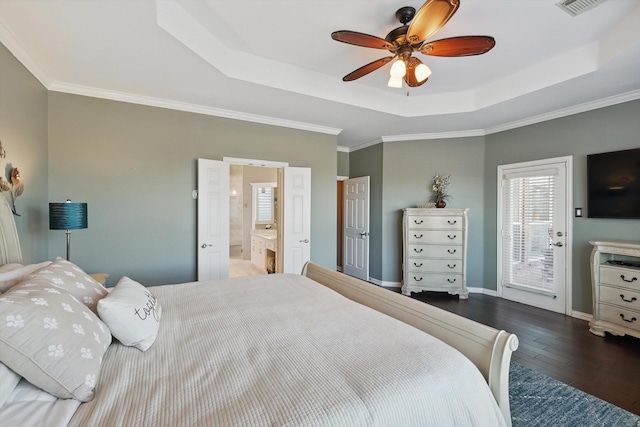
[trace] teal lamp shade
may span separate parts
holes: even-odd
[[[52,230],[66,230],[67,238],[67,260],[69,260],[70,250],[70,230],[83,229],[89,228],[88,227],[87,203],[72,203],[69,201],[66,202],[58,203],[49,203],[49,228]]]

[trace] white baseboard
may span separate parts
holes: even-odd
[[[497,297],[497,291],[495,290],[486,289],[484,288],[471,287],[466,289],[471,293],[482,294]]]
[[[591,321],[593,318],[594,317],[590,314],[577,311],[572,311],[571,313],[571,317],[586,321]]]
[[[382,281],[378,279],[371,277],[370,277],[368,281],[378,286],[384,287],[397,288],[401,288],[402,285],[401,282],[394,282]]]

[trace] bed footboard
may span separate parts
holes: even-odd
[[[511,425],[508,386],[508,379],[511,355],[518,347],[518,338],[514,335],[482,324],[374,285],[316,264],[308,261],[303,270],[303,275],[332,289],[350,299],[379,311],[428,333],[447,343],[462,353],[476,365],[487,381],[508,425]]]

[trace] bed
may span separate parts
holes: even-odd
[[[57,408],[61,425],[78,426],[146,425],[189,426],[381,426],[400,425],[441,426],[447,425],[490,426],[511,425],[508,396],[508,372],[511,352],[519,345],[516,337],[312,263],[306,265],[302,275],[280,274],[152,287],[146,291],[158,305],[158,333],[145,351],[114,339],[105,331],[100,344],[104,347],[94,388],[86,399],[54,399],[40,389],[40,404],[34,405],[25,397],[21,406],[33,415],[36,407]],[[4,254],[19,250],[19,246],[0,244]],[[113,296],[116,290],[107,295],[100,294],[99,304]],[[34,290],[40,269],[30,276]],[[4,234],[12,225],[0,219]],[[5,263],[17,263],[10,255],[1,259]],[[20,420],[23,427],[29,424],[28,416]],[[17,285],[2,296],[15,294]],[[49,264],[43,271],[54,270]]]

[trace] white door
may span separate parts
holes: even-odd
[[[572,157],[552,159],[508,165],[498,167],[498,296],[549,310],[567,314],[571,314],[571,235],[572,225],[570,216]]]
[[[224,162],[205,159],[198,159],[198,237],[197,241],[198,247],[198,280],[209,280],[225,278],[229,277],[229,190],[230,186],[229,173],[229,164]]]
[[[344,202],[344,246],[343,273],[368,281],[369,278],[369,194],[370,196],[369,186],[370,176],[362,177],[344,180]]]
[[[310,260],[311,198],[311,169],[299,167],[284,167],[282,171],[282,218],[282,227],[278,227],[282,233],[282,248],[279,252],[279,257],[282,261],[281,272],[300,274],[305,263]]]

